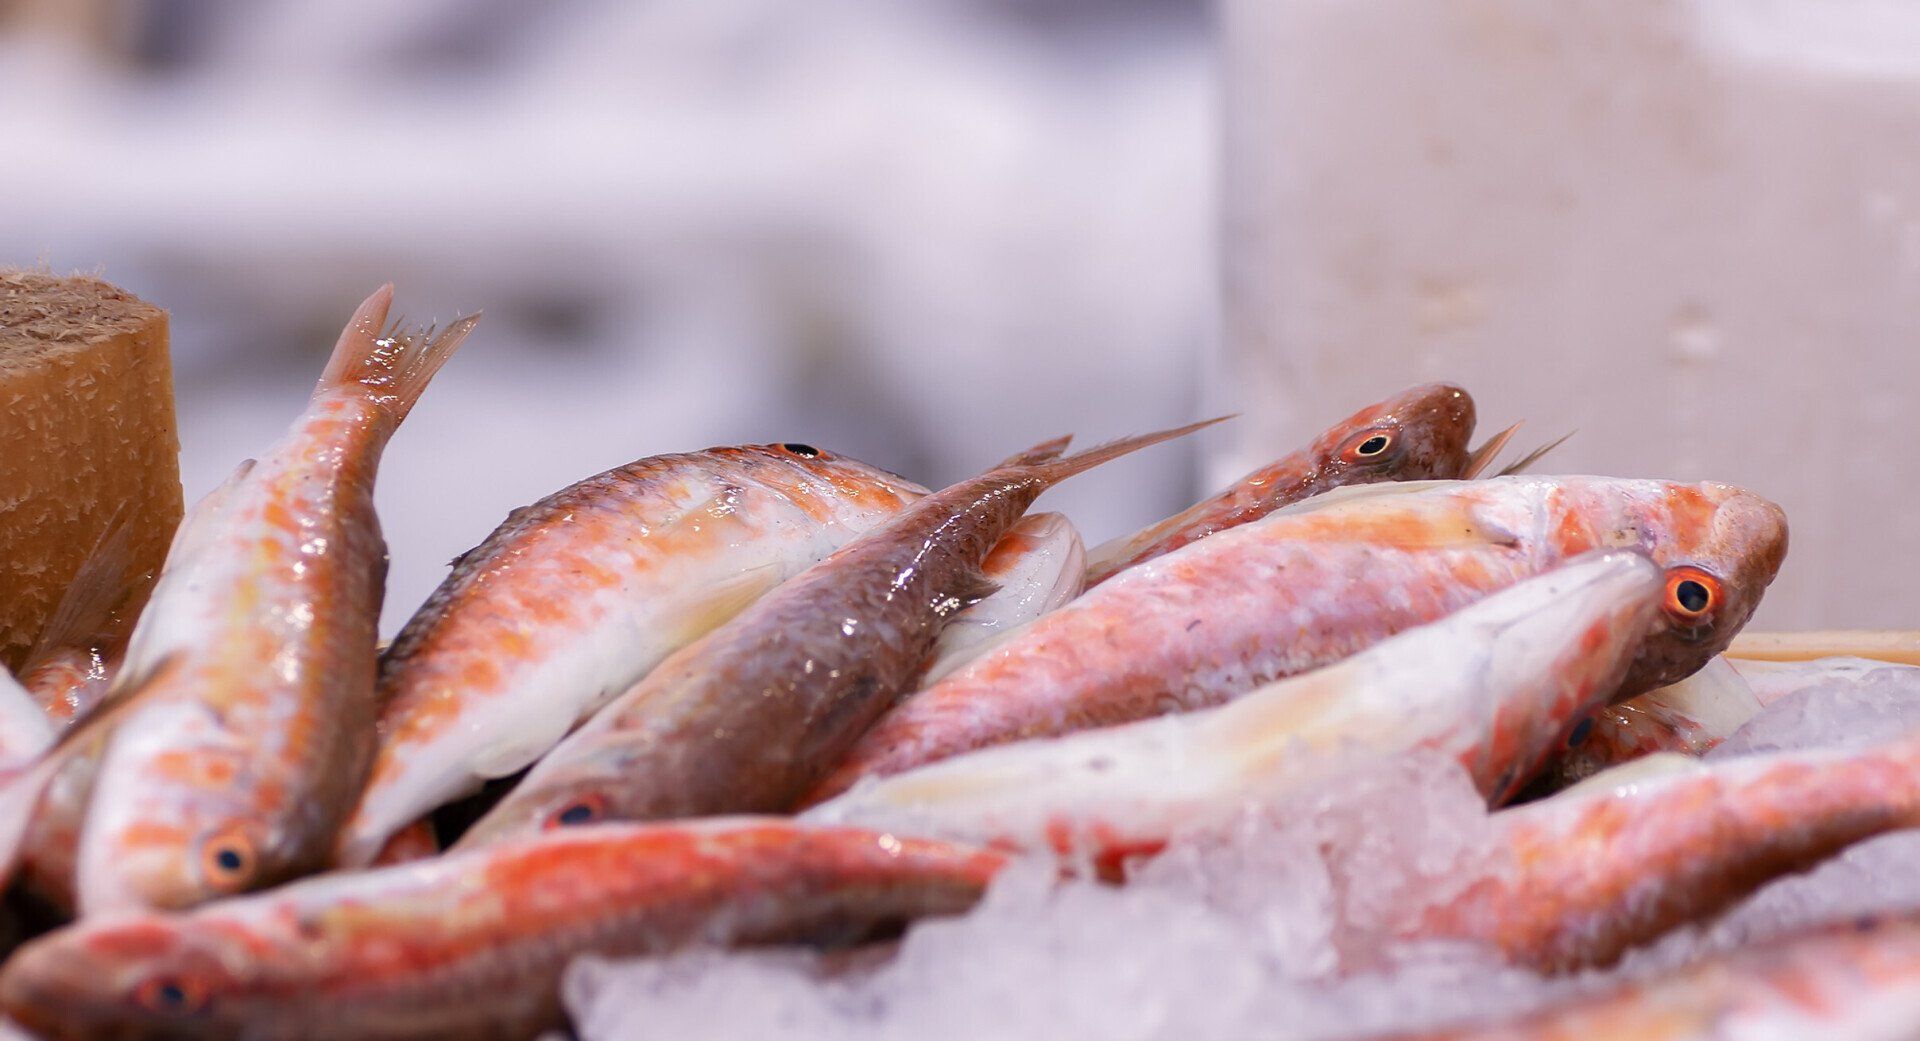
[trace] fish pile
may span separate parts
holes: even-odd
[[[1399,944],[1439,944],[1542,979],[1592,977],[1718,915],[1770,882],[1914,823],[1920,812],[1920,732],[1838,748],[1719,748],[1815,683],[1865,683],[1871,663],[1772,665],[1723,657],[1784,560],[1788,525],[1774,503],[1728,484],[1575,476],[1490,471],[1513,428],[1473,448],[1474,402],[1453,385],[1421,385],[1354,413],[1305,446],[1145,531],[1088,549],[1067,517],[1027,511],[1055,483],[1218,421],[1129,437],[1070,455],[1066,438],[1040,443],[940,491],[805,443],[749,445],[645,458],[578,482],[510,515],[449,574],[384,650],[376,635],[387,558],[372,494],[381,451],[476,319],[422,332],[388,324],[390,285],[355,312],[305,409],[285,435],[189,512],[139,617],[118,617],[126,532],[103,538],[19,678],[0,688],[0,860],[12,883],[14,950],[0,967],[0,1011],[41,1038],[517,1039],[564,1027],[608,959],[757,958],[742,947],[817,952],[822,976],[853,978],[908,955],[926,931],[987,914],[1006,886],[1105,894],[1150,889],[1161,866],[1279,806],[1297,829],[1324,826],[1314,800],[1395,776],[1456,796],[1458,868],[1401,913],[1347,915],[1342,973]],[[1920,1037],[1920,917],[1810,923],[1799,935],[1709,952],[1647,981],[1574,989],[1542,1008],[1459,1007],[1429,1023],[1351,1023],[1352,1037],[1723,1037],[1726,1022]],[[1283,861],[1298,864],[1338,844],[1312,839]]]

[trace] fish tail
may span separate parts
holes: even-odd
[[[996,468],[1003,468],[1034,465],[1051,461],[1060,457],[1071,441],[1073,435],[1066,435],[1045,441],[1012,456],[998,464]]]
[[[1037,470],[1048,484],[1055,483],[1103,463],[1146,447],[1183,436],[1233,417],[1229,415],[1217,417],[1174,428],[1112,441],[1070,456],[1026,464]]]
[[[316,394],[347,388],[357,388],[390,415],[395,424],[403,420],[440,367],[450,358],[478,322],[478,313],[459,318],[444,330],[420,330],[386,324],[394,289],[390,282],[364,300],[344,330],[316,389]]]

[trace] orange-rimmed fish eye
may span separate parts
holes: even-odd
[[[1362,432],[1352,437],[1342,449],[1340,455],[1343,460],[1356,463],[1376,460],[1385,455],[1394,444],[1394,436],[1390,430],[1375,429]]]
[[[782,443],[779,447],[787,453],[801,458],[812,459],[821,458],[824,454],[818,448],[802,443]]]
[[[156,1014],[172,1016],[190,1016],[202,1011],[208,1006],[209,990],[202,981],[188,976],[162,975],[143,980],[134,990],[134,1000],[142,1009]]]
[[[201,845],[201,872],[207,883],[218,891],[230,893],[242,890],[252,882],[258,866],[257,852],[251,839],[240,830],[231,828],[215,834]]]
[[[1594,727],[1594,719],[1591,715],[1579,720],[1568,734],[1565,744],[1568,749],[1577,749],[1587,741]]]
[[[598,793],[589,793],[570,800],[549,816],[544,826],[547,830],[590,824],[603,819],[606,813],[607,803],[605,797]]]
[[[1667,574],[1664,607],[1669,614],[1682,621],[1691,623],[1700,622],[1712,613],[1719,603],[1722,595],[1720,581],[1708,572],[1692,566],[1679,566],[1669,570]]]

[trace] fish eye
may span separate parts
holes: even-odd
[[[143,981],[135,990],[134,999],[145,1010],[161,1015],[178,1016],[192,1015],[206,1009],[209,995],[207,987],[195,978],[176,976],[158,976]]]
[[[824,454],[813,446],[802,443],[781,443],[780,448],[788,453],[798,457],[811,459],[820,457]]]
[[[605,797],[597,793],[591,793],[572,800],[550,815],[546,823],[546,829],[551,829],[589,824],[601,820],[605,815],[607,807]]]
[[[1349,462],[1362,462],[1380,458],[1393,446],[1394,440],[1392,432],[1384,430],[1372,430],[1356,435],[1341,452],[1341,457]]]
[[[1594,726],[1593,717],[1589,716],[1579,721],[1568,735],[1566,742],[1567,747],[1571,749],[1580,747],[1589,737]]]
[[[1710,615],[1718,605],[1722,595],[1720,582],[1716,577],[1698,568],[1682,565],[1668,571],[1664,606],[1668,613],[1681,621],[1698,622]]]
[[[244,834],[235,828],[218,833],[201,845],[201,859],[202,876],[214,888],[223,892],[235,892],[248,886],[255,875],[258,859],[253,842]]]

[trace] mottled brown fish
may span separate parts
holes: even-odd
[[[1223,492],[1136,533],[1109,541],[1089,552],[1088,587],[1100,583],[1121,570],[1226,529],[1257,520],[1279,508],[1337,487],[1381,482],[1470,477],[1469,467],[1489,461],[1492,451],[1469,452],[1468,444],[1475,426],[1475,405],[1466,390],[1449,383],[1421,385],[1363,408],[1320,434],[1308,446],[1242,477]]]
[[[887,523],[762,598],[731,622],[670,658],[543,759],[511,794],[460,841],[467,847],[555,825],[786,810],[815,783],[923,668],[946,621],[993,589],[980,569],[986,557],[1047,487],[1103,462],[1207,425],[1203,423],[1128,439],[1061,459],[1064,438],[1019,454],[985,473],[918,500]]]

